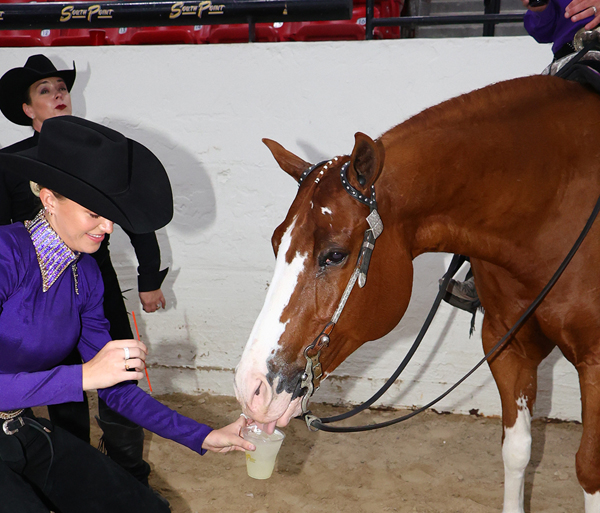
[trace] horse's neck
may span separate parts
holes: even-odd
[[[563,142],[555,133],[555,123],[548,122],[559,115],[550,108],[549,120],[545,120],[547,98],[534,98],[518,89],[519,84],[509,84],[515,88],[513,96],[501,89],[490,92],[480,91],[438,106],[403,124],[381,137],[386,150],[385,166],[379,185],[389,198],[380,200],[406,239],[413,257],[425,252],[436,251],[464,254],[504,266],[518,255],[531,256],[532,242],[543,223],[548,223],[539,214],[554,206],[565,188],[565,174],[552,159],[548,147]],[[533,144],[527,136],[527,127],[538,126],[536,135],[544,144]],[[495,101],[495,96],[505,96]]]

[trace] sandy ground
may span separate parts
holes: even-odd
[[[238,452],[200,456],[188,449],[149,433],[146,440],[146,456],[152,467],[151,484],[170,500],[173,513],[218,512],[264,513],[311,512],[355,512],[484,513],[502,511],[503,467],[501,459],[501,424],[499,419],[428,412],[398,425],[366,433],[344,434],[309,432],[303,422],[296,420],[284,430],[286,435],[273,476],[263,481],[251,479],[246,474],[244,453]],[[534,420],[532,458],[526,474],[526,511],[536,513],[583,512],[583,495],[575,476],[574,459],[582,429],[581,425],[574,423],[556,423]],[[233,398],[176,394],[157,398],[185,415],[217,427],[233,421],[239,414],[239,407]],[[373,410],[362,414],[364,423],[391,419],[401,412]],[[320,416],[342,413],[343,408],[313,403],[312,410]],[[101,433],[95,427],[91,438],[96,441]]]

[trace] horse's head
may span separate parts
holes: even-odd
[[[319,336],[334,316],[363,251],[363,238],[369,226],[366,218],[372,209],[368,206],[374,186],[380,210],[389,212],[390,206],[383,186],[378,183],[384,164],[384,147],[380,141],[375,142],[363,134],[357,133],[352,157],[344,156],[313,166],[286,150],[274,141],[264,140],[282,169],[299,182],[299,191],[283,223],[273,232],[272,245],[277,257],[274,276],[262,310],[256,321],[236,371],[235,382],[236,393],[245,414],[262,423],[283,426],[300,413],[300,400],[308,390],[301,385],[308,357],[320,352],[320,363],[325,377],[364,342],[379,338],[395,327],[408,304],[412,282],[411,256],[399,244],[394,223],[390,222],[377,242],[364,288],[354,287],[330,336],[331,340]],[[315,345],[305,352],[314,341]]]

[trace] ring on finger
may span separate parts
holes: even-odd
[[[125,363],[125,370],[128,371],[130,370],[130,367],[128,363]]]
[[[594,6],[590,7],[593,9],[594,15],[595,17],[597,13],[597,8]]]
[[[129,347],[124,347],[125,358],[123,359],[127,360],[130,359],[130,351]]]

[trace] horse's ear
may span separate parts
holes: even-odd
[[[267,146],[282,169],[297,181],[299,181],[301,176],[305,170],[309,168],[311,164],[306,162],[297,156],[287,150],[277,142],[263,137],[262,141]]]
[[[374,141],[364,133],[358,132],[355,135],[355,145],[351,157],[351,164],[347,174],[347,177],[353,187],[369,195],[369,189],[376,181],[380,174],[383,167],[385,152],[383,145],[380,140]]]

